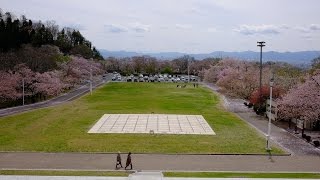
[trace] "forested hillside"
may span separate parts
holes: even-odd
[[[69,90],[88,79],[91,70],[95,74],[103,73],[102,62],[103,58],[91,42],[84,37],[78,30],[72,29],[67,27],[61,28],[53,21],[49,21],[42,23],[41,21],[35,22],[24,16],[18,18],[10,12],[4,13],[0,11],[0,107],[8,107],[22,104],[22,93],[24,87],[26,103],[32,103],[46,99],[59,94],[62,92]]]

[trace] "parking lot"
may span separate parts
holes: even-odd
[[[197,76],[191,75],[190,76],[186,75],[177,75],[163,74],[159,74],[151,75],[145,74],[134,75],[132,74],[128,76],[123,76],[120,74],[116,72],[113,73],[112,81],[119,82],[172,82],[176,83],[183,82],[198,82],[199,80],[199,78]],[[189,79],[190,77],[190,81]]]

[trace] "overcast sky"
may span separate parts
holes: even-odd
[[[9,11],[18,16],[25,14],[29,19],[45,21],[54,20],[60,27],[67,26],[79,29],[86,38],[92,42],[99,49],[135,51],[142,52],[164,52],[205,53],[216,51],[244,51],[248,50],[259,51],[256,41],[266,41],[265,51],[287,51],[320,50],[320,17],[319,13],[320,1],[316,0],[85,0],[26,0],[0,0],[0,7],[4,12]]]

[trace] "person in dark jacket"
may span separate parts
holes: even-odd
[[[127,157],[126,166],[125,168],[126,170],[129,165],[131,170],[132,168],[132,163],[131,156],[131,152],[129,152]]]
[[[120,152],[118,152],[116,160],[117,160],[116,163],[116,169],[118,169],[119,164],[122,169],[123,167],[121,161],[121,157]]]

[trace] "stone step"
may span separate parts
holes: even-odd
[[[159,172],[143,171],[139,171],[141,172],[136,172],[134,173],[129,175],[128,180],[161,180],[165,179],[162,177],[164,177],[162,173],[163,172]]]

